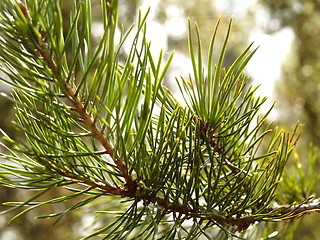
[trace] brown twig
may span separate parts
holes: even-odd
[[[106,152],[114,161],[117,167],[127,183],[131,183],[133,181],[131,177],[131,176],[128,175],[127,170],[123,162],[119,157],[115,156],[115,154],[112,146],[107,140],[104,136],[101,130],[97,128],[97,126],[92,118],[90,113],[87,112],[86,108],[81,101],[80,101],[68,84],[65,84],[65,89],[74,106],[75,110],[81,117],[84,124],[89,128],[92,133],[92,135],[103,147],[106,151]]]
[[[58,169],[55,169],[55,172],[64,177],[79,181],[87,185],[97,189],[97,188],[107,192],[108,193],[115,195],[122,195],[122,189],[113,187],[109,185],[100,183],[91,182],[81,179],[80,177],[70,173],[62,171]]]
[[[114,153],[113,147],[105,137],[103,134],[103,130],[99,129],[98,128],[93,118],[91,113],[87,111],[87,104],[82,102],[78,96],[78,92],[73,90],[68,80],[64,80],[54,60],[48,53],[47,44],[42,41],[36,34],[32,34],[37,45],[37,50],[41,56],[44,61],[55,75],[60,83],[63,83],[64,93],[72,102],[74,111],[78,113],[84,124],[89,128],[91,132],[93,137],[102,145],[106,152],[113,160],[119,171],[121,176],[125,179],[126,186],[133,186],[134,179],[129,175],[125,165],[122,159]],[[29,12],[27,8],[23,3],[19,2],[18,4],[20,9],[29,23],[31,24],[31,18]],[[33,32],[33,28],[29,29]]]
[[[310,197],[303,201],[302,203],[285,206],[280,206],[268,208],[265,212],[265,213],[276,212],[280,212],[282,217],[281,220],[287,220],[303,216],[303,215],[312,213],[316,212],[320,212],[320,199],[314,199],[314,196],[310,196]]]

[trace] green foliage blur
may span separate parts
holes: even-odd
[[[307,167],[305,163],[309,153],[312,149],[309,145],[311,141],[314,146],[320,146],[320,71],[320,53],[319,49],[320,43],[320,30],[319,26],[320,14],[320,5],[319,1],[309,0],[304,1],[294,0],[259,0],[260,5],[267,10],[272,20],[276,21],[276,26],[266,26],[265,31],[272,34],[285,28],[291,29],[294,33],[294,42],[293,40],[291,51],[283,63],[281,76],[276,85],[277,91],[277,107],[281,113],[279,120],[281,125],[285,127],[299,120],[304,126],[304,130],[298,145],[297,150],[300,156],[301,165],[305,168]],[[320,232],[318,225],[320,217],[317,213],[316,215],[305,216],[295,235],[295,239],[300,239],[304,240],[313,239],[318,239]],[[319,195],[320,191],[320,187],[316,185],[316,194]],[[317,173],[319,176],[320,171],[318,166]],[[316,166],[320,164],[319,158]]]

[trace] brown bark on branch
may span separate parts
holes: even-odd
[[[314,213],[315,212],[319,212],[320,214],[320,198],[314,200],[314,196],[310,196],[310,197],[301,203],[300,204],[296,204],[283,206],[279,206],[272,208],[268,208],[266,212],[266,213],[275,212],[279,212],[279,210],[284,217],[280,219],[282,220],[286,220],[295,218],[300,217],[306,214]]]
[[[113,160],[119,171],[121,176],[124,178],[126,183],[125,186],[132,186],[134,181],[131,176],[128,172],[124,163],[122,159],[114,153],[113,147],[110,143],[105,137],[103,133],[103,129],[98,129],[97,125],[90,112],[87,111],[87,105],[82,102],[77,95],[77,92],[74,91],[68,82],[68,79],[63,79],[61,74],[53,58],[48,54],[51,50],[46,48],[47,44],[42,41],[36,34],[33,34],[34,39],[37,44],[37,50],[40,54],[44,61],[48,66],[49,69],[55,74],[58,79],[59,83],[63,84],[65,94],[68,99],[70,99],[73,105],[74,109],[79,115],[83,122],[88,128],[91,132],[93,137],[102,145],[106,152]],[[31,24],[32,20],[30,16],[27,7],[23,3],[19,2],[19,7],[27,21]],[[29,29],[33,32],[32,28]],[[110,190],[107,191],[110,192]]]

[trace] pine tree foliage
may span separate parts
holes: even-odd
[[[226,31],[225,41],[220,49],[216,49],[215,38],[220,23],[216,25],[207,56],[203,56],[199,27],[194,35],[189,30],[189,50],[193,68],[191,76],[176,79],[186,103],[179,103],[162,82],[173,58],[173,54],[164,62],[162,51],[156,59],[146,38],[146,15],[140,13],[136,25],[126,28],[118,25],[118,2],[101,0],[104,32],[97,45],[93,45],[91,0],[73,1],[69,19],[62,18],[61,1],[33,0],[22,1],[5,0],[0,3],[0,54],[1,70],[8,77],[1,80],[14,87],[9,97],[15,104],[16,121],[14,126],[25,134],[25,141],[15,142],[2,130],[6,143],[2,156],[6,160],[1,163],[1,184],[8,187],[37,190],[38,194],[22,202],[11,202],[5,204],[13,207],[1,213],[21,210],[12,220],[38,207],[65,202],[81,196],[81,200],[67,210],[38,217],[60,219],[72,210],[91,204],[98,199],[116,197],[123,200],[122,207],[111,224],[102,227],[85,238],[100,236],[104,239],[197,239],[201,236],[211,239],[224,239],[230,236],[245,237],[245,230],[255,223],[291,219],[315,210],[319,203],[310,197],[315,183],[310,180],[310,184],[304,189],[298,184],[295,191],[288,191],[288,187],[294,180],[284,169],[298,139],[297,128],[291,133],[275,128],[266,122],[268,113],[261,115],[259,109],[266,99],[255,97],[255,88],[248,85],[248,79],[244,73],[244,68],[254,53],[250,46],[227,68],[222,67],[232,24]],[[45,201],[37,200],[53,188],[66,188],[70,194]],[[128,56],[123,60],[123,47],[128,41],[129,33],[134,36]],[[300,176],[307,178],[313,173],[314,165],[310,167],[309,176],[300,171]],[[110,212],[97,209],[96,213],[105,214]],[[213,57],[215,51],[219,51],[218,60]],[[279,198],[279,189],[287,194]],[[70,28],[64,28],[66,20]]]

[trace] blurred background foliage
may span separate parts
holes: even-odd
[[[281,76],[276,83],[276,89],[277,107],[281,113],[277,122],[283,126],[288,126],[299,120],[304,126],[304,131],[302,135],[297,148],[302,162],[302,166],[307,167],[303,163],[303,159],[306,159],[309,153],[309,143],[313,142],[315,146],[320,146],[320,72],[320,52],[318,49],[320,45],[320,30],[319,26],[320,16],[320,2],[316,0],[308,0],[304,1],[294,0],[260,0],[259,4],[268,10],[271,18],[277,21],[277,27],[271,29],[266,27],[265,31],[272,33],[288,27],[294,32],[294,40],[291,47],[291,51],[283,63]],[[320,235],[320,230],[317,224],[320,220],[320,216],[316,214],[303,217],[302,223],[297,230],[294,239],[300,239],[304,240],[311,239],[318,239]],[[316,193],[319,197],[320,190],[319,185],[316,189]],[[318,166],[320,160],[318,159]]]
[[[277,101],[276,110],[278,114],[277,123],[289,130],[299,120],[305,127],[298,148],[301,164],[308,157],[310,140],[316,146],[320,146],[320,84],[320,52],[317,48],[320,44],[320,30],[319,26],[320,14],[320,4],[318,0],[263,0],[253,1],[249,7],[244,5],[243,1],[201,0],[196,1],[172,0],[153,1],[119,0],[119,21],[127,28],[135,21],[139,7],[152,6],[149,18],[148,36],[153,41],[152,46],[156,52],[161,47],[169,55],[172,50],[176,51],[174,60],[165,83],[174,91],[174,77],[187,74],[191,71],[191,65],[188,60],[187,31],[187,20],[196,21],[201,30],[204,49],[206,49],[217,19],[222,16],[221,29],[226,29],[230,18],[233,17],[234,22],[226,60],[232,62],[249,43],[250,34],[258,28],[269,34],[273,34],[284,28],[290,28],[294,34],[294,40],[289,54],[283,63],[281,75],[275,84]],[[31,239],[77,239],[85,234],[86,226],[90,229],[95,222],[88,209],[83,209],[83,214],[78,212],[69,214],[55,226],[51,226],[54,220],[35,220],[34,216],[44,214],[38,211],[53,212],[53,209],[38,209],[8,225],[9,215],[1,216],[0,221],[0,240]],[[292,239],[317,239],[320,233],[317,223],[320,219],[318,213],[302,217],[302,224],[298,225],[298,221],[284,223],[289,224],[298,229]],[[10,122],[14,119],[13,106],[7,99],[0,97],[0,127],[15,139],[21,137],[18,132],[10,127]],[[25,191],[3,188],[3,186],[0,190],[0,202],[27,199]],[[100,12],[98,1],[93,1],[93,15],[96,32],[91,33],[98,38],[101,34],[98,21]],[[271,24],[257,25],[257,9],[265,13]],[[63,1],[65,5],[64,12],[67,18],[70,6],[67,1]],[[281,226],[277,224],[270,227],[280,231]],[[56,192],[49,192],[54,196],[64,194]],[[1,85],[1,91],[11,91]],[[117,202],[109,200],[109,207]],[[222,35],[217,38],[224,39],[224,32],[220,31]],[[316,195],[320,195],[320,188],[318,187]],[[288,240],[291,233],[287,233]],[[275,51],[274,58],[278,57]],[[67,207],[62,205],[62,209]]]

